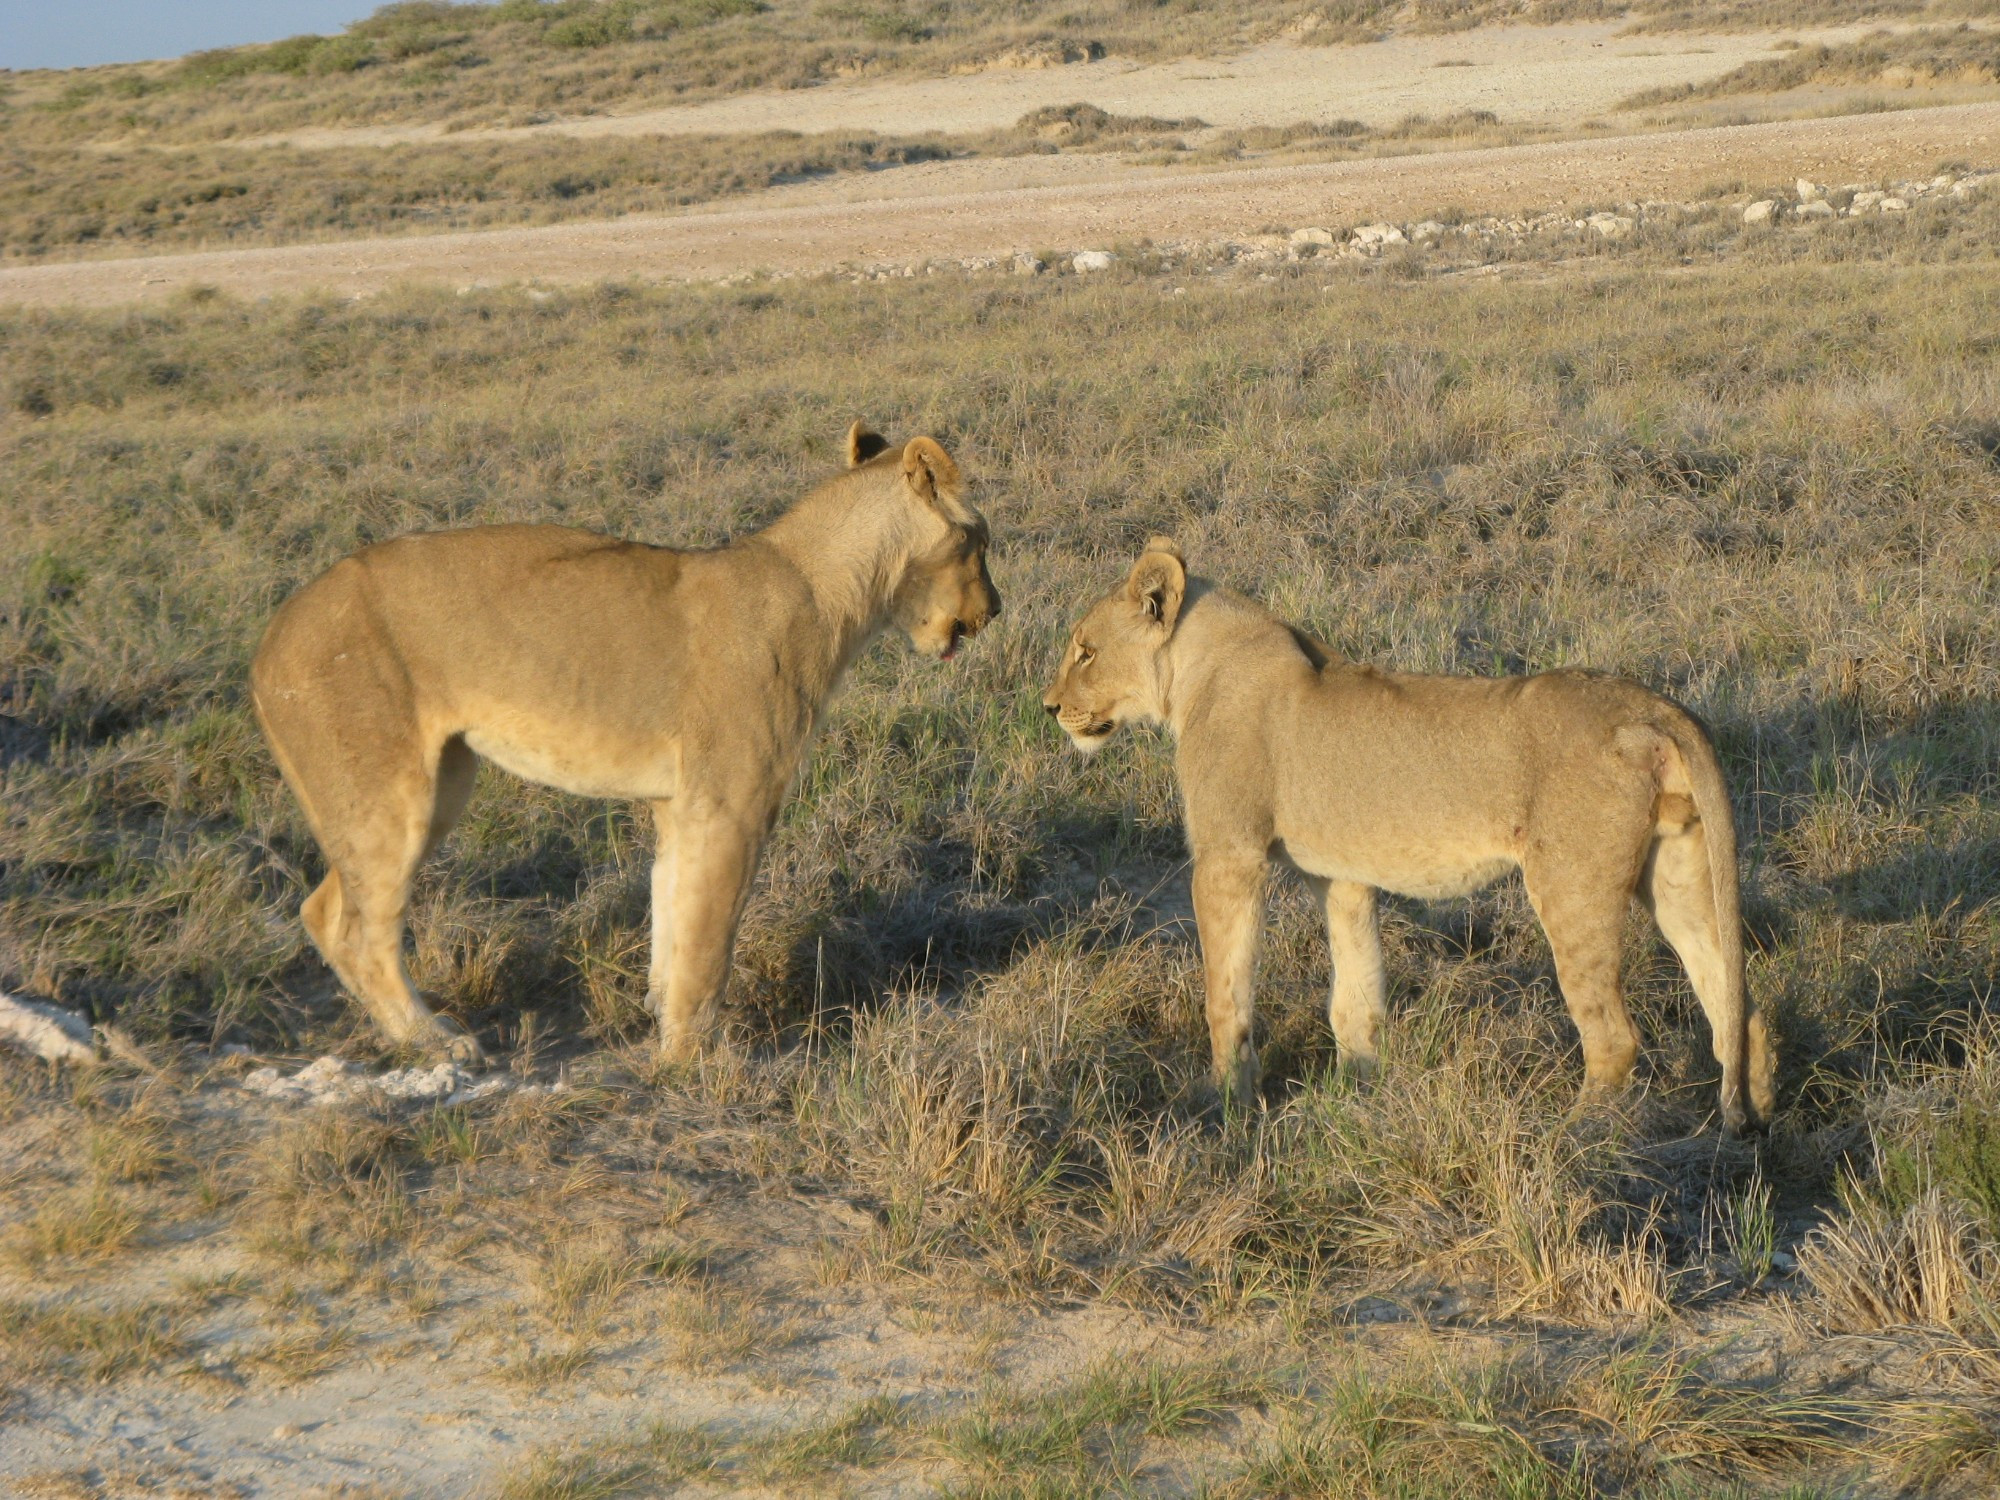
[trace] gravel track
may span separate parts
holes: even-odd
[[[1343,226],[1375,219],[1406,219],[1450,208],[1474,214],[1691,196],[1727,182],[1864,181],[1933,171],[1941,161],[2000,162],[2000,102],[1898,112],[1318,164],[1216,171],[1130,170],[1109,177],[1100,163],[1085,181],[1035,181],[1032,162],[947,162],[777,191],[721,208],[552,226],[38,265],[0,270],[0,303],[52,306],[158,302],[198,284],[253,298],[325,289],[358,295],[413,281],[590,283],[609,278],[706,279],[757,271],[806,275],[847,265],[898,265],[1052,248],[1110,247],[1128,241],[1208,242],[1279,226]],[[1066,158],[1044,158],[1058,174]]]

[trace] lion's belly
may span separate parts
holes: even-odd
[[[464,732],[465,744],[483,758],[524,779],[581,795],[641,800],[661,800],[673,796],[678,786],[678,756],[656,742],[642,745],[611,737],[537,734],[506,726],[488,726]]]
[[[1322,878],[1355,883],[1421,899],[1445,899],[1469,895],[1504,877],[1519,865],[1512,855],[1452,852],[1408,848],[1362,852],[1317,850],[1293,840],[1284,840],[1276,852],[1302,872]]]

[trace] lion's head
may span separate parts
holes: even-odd
[[[1184,558],[1171,539],[1154,536],[1122,584],[1099,600],[1073,631],[1056,680],[1044,695],[1044,706],[1080,750],[1090,753],[1101,747],[1122,723],[1156,721],[1164,716],[1163,687],[1165,649],[1172,636],[1187,586]]]
[[[919,547],[891,601],[890,617],[918,651],[948,661],[962,641],[973,637],[1001,612],[1001,601],[987,568],[988,526],[979,512],[966,502],[959,468],[939,443],[927,436],[912,438],[897,456],[883,438],[856,422],[848,435],[849,466],[879,463],[896,467],[901,483],[924,520]]]

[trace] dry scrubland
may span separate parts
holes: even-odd
[[[533,122],[548,117],[884,72],[938,73],[989,66],[1034,66],[1105,55],[1142,59],[1221,55],[1243,45],[1283,37],[1310,43],[1362,43],[1397,27],[1450,31],[1498,21],[1547,23],[1627,17],[1636,29],[1765,29],[1874,19],[1944,21],[1993,16],[1995,0],[1762,0],[1717,4],[1664,0],[1413,0],[1326,0],[1319,4],[1108,0],[942,3],[793,0],[512,0],[496,5],[415,2],[384,7],[340,34],[194,54],[175,61],[15,75],[5,81],[7,107],[47,111],[27,129],[32,140],[57,143],[85,135],[185,141],[345,122],[440,119],[464,126]]]
[[[1222,130],[1204,129],[1200,121],[1114,115],[1082,103],[1029,111],[1008,131],[904,137],[865,132],[539,139],[339,148],[217,145],[202,149],[114,151],[65,148],[14,154],[15,171],[0,176],[0,260],[69,259],[88,256],[568,222],[664,211],[815,177],[931,161],[1071,152],[1118,153],[1134,165],[1208,167],[1249,159],[1267,164],[1521,143],[1554,132],[1504,123],[1490,111],[1466,110],[1439,117],[1416,114],[1383,129],[1348,120]]]
[[[1161,276],[1137,253],[1098,277],[399,296],[0,316],[0,790],[0,986],[53,996],[121,1029],[130,1063],[86,1079],[0,1062],[0,1425],[27,1436],[70,1403],[179,1402],[189,1412],[413,1362],[427,1385],[504,1387],[558,1415],[638,1360],[659,1424],[592,1428],[481,1471],[493,1494],[555,1497],[741,1488],[1410,1497],[1990,1493],[2000,1455],[2000,1047],[1987,1004],[2000,956],[2000,376],[2000,206],[1989,201],[1771,232],[1713,219],[1490,276],[1434,276],[1423,258]],[[882,643],[863,658],[771,846],[738,955],[729,1055],[689,1072],[655,1067],[642,1012],[648,831],[637,814],[488,776],[414,906],[418,981],[524,1077],[567,1087],[451,1108],[284,1112],[231,1086],[256,1053],[382,1055],[304,945],[294,914],[318,860],[246,713],[244,663],[275,602],[352,547],[416,527],[541,518],[702,545],[754,526],[829,467],[854,415],[951,443],[995,524],[1006,616],[948,669]],[[1587,662],[1670,691],[1713,724],[1745,827],[1751,983],[1781,1038],[1783,1115],[1761,1145],[1720,1141],[1704,1030],[1673,959],[1634,925],[1627,972],[1647,1044],[1644,1089],[1616,1114],[1572,1115],[1580,1067],[1543,944],[1516,884],[1463,903],[1389,903],[1389,1066],[1366,1088],[1331,1072],[1323,942],[1302,891],[1278,892],[1261,976],[1268,1082],[1258,1106],[1225,1117],[1206,1091],[1197,963],[1166,745],[1141,734],[1087,763],[1063,749],[1037,701],[1066,625],[1152,531],[1352,654],[1406,668],[1498,673]],[[915,1388],[829,1409],[825,1329],[870,1298],[945,1353]],[[1011,1360],[1012,1317],[1125,1309],[1167,1344],[1100,1343],[1028,1372]],[[793,1393],[807,1415],[672,1415],[690,1371]],[[118,1493],[101,1456],[42,1493]]]
[[[0,258],[20,259],[554,222],[669,209],[806,178],[928,160],[1064,151],[1114,152],[1145,166],[1291,161],[1529,141],[1555,132],[1549,121],[1478,111],[1369,127],[1351,120],[1271,121],[1254,130],[1206,130],[1201,121],[1110,117],[1085,105],[1032,112],[1007,131],[886,135],[863,131],[565,140],[484,138],[302,150],[263,139],[301,126],[433,121],[458,130],[629,110],[760,87],[801,86],[844,76],[929,73],[1107,55],[1138,59],[1217,54],[1267,39],[1364,43],[1393,25],[1432,31],[1496,20],[1569,21],[1625,16],[1635,28],[1791,27],[1880,19],[1906,27],[1837,46],[1804,47],[1699,86],[1642,92],[1590,128],[1615,131],[1803,113],[1838,114],[1989,96],[2000,79],[2000,35],[1979,25],[1996,15],[1993,0],[1622,6],[1575,0],[1521,7],[1483,3],[1284,6],[1095,3],[1076,6],[758,4],[758,0],[674,0],[539,4],[390,6],[343,33],[128,66],[0,77]]]

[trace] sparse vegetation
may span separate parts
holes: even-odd
[[[1304,161],[1517,143],[1553,133],[1551,127],[1510,126],[1483,109],[1434,118],[1417,114],[1380,129],[1349,121],[1210,131],[1199,121],[1113,115],[1084,103],[1029,111],[1010,130],[894,139],[862,132],[833,135],[665,136],[599,139],[552,136],[337,148],[229,145],[182,148],[12,148],[10,165],[0,166],[0,259],[41,259],[561,222],[667,210],[814,177],[934,160],[1070,152],[1119,152],[1148,165],[1208,166],[1235,161]]]
[[[1694,215],[1517,275],[1443,276],[1446,259],[1168,268],[1136,246],[1100,276],[397,293],[372,301],[187,299],[154,311],[0,313],[0,714],[25,727],[0,775],[0,986],[48,994],[121,1026],[147,1067],[82,1081],[0,1061],[0,1127],[21,1143],[0,1179],[9,1385],[176,1378],[309,1385],[408,1346],[471,1351],[521,1399],[594,1387],[643,1347],[646,1376],[811,1380],[803,1350],[842,1298],[920,1311],[954,1365],[934,1406],[843,1404],[786,1418],[795,1448],[706,1427],[626,1428],[523,1459],[506,1494],[642,1494],[702,1473],[765,1483],[911,1464],[968,1493],[1084,1493],[1125,1482],[1249,1494],[1678,1495],[1884,1476],[1935,1487],[1985,1473],[1995,1450],[1984,1396],[1950,1424],[1909,1404],[1995,1367],[1994,1047],[1986,1002],[2000,958],[2000,648],[1995,644],[2000,206],[1980,198],[1750,234],[1735,215]],[[649,832],[635,813],[489,777],[418,893],[418,978],[539,1088],[432,1110],[356,1107],[275,1118],[227,1087],[224,1047],[381,1055],[305,947],[293,916],[316,856],[248,721],[242,664],[276,600],[356,545],[416,527],[534,517],[704,545],[764,520],[857,417],[950,440],[995,524],[1006,616],[947,671],[882,644],[865,657],[779,825],[739,948],[732,1048],[697,1068],[659,1066],[641,1007]],[[1707,1115],[1715,1069],[1677,964],[1633,931],[1629,993],[1648,1045],[1646,1090],[1616,1109],[1578,1114],[1572,1036],[1519,887],[1456,903],[1390,902],[1388,1066],[1365,1086],[1332,1070],[1323,935],[1302,892],[1278,891],[1263,967],[1265,1094],[1227,1112],[1210,1097],[1181,839],[1164,746],[1141,735],[1086,763],[1064,752],[1037,702],[1056,640],[1153,531],[1356,657],[1485,673],[1588,662],[1671,691],[1710,721],[1740,801],[1754,990],[1778,1026],[1784,1115],[1761,1146],[1721,1143]],[[1138,1353],[1023,1385],[970,1315],[1027,1299],[1111,1309],[1199,1335],[1213,1359]],[[170,1234],[241,1280],[169,1303],[100,1295]],[[1911,1354],[1897,1402],[1843,1388],[1810,1355],[1847,1329]],[[1479,1342],[1442,1359],[1369,1343],[1376,1318]],[[826,1200],[843,1211],[767,1254],[768,1224]],[[1756,1371],[1702,1320],[1755,1329]]]
[[[1130,4],[1120,0],[1034,0],[1028,4],[766,0],[506,0],[498,5],[416,0],[384,7],[336,37],[311,36],[191,55],[178,60],[20,76],[0,105],[0,130],[20,145],[143,140],[183,145],[317,125],[435,120],[455,128],[535,123],[557,115],[596,114],[762,88],[798,87],[862,74],[939,74],[993,66],[1040,67],[1110,55],[1141,60],[1216,54],[1280,37],[1313,44],[1370,42],[1394,29],[1455,30],[1498,21],[1537,23],[1619,19],[1639,29],[1779,29],[1865,20],[1989,18],[1995,0],[1733,0],[1724,4],[1663,0],[1295,0],[1290,3]]]
[[[1629,109],[1747,94],[1779,93],[1814,85],[1866,85],[1897,90],[1947,85],[1980,87],[2000,84],[2000,30],[1962,25],[1952,28],[1922,27],[1901,31],[1878,31],[1850,44],[1802,46],[1773,58],[1752,62],[1708,82],[1642,91],[1623,103]]]

